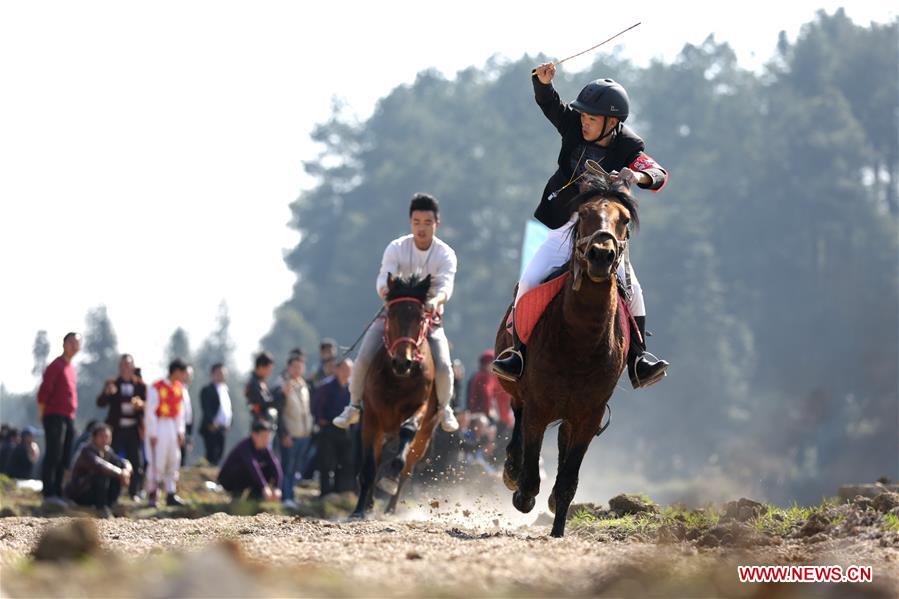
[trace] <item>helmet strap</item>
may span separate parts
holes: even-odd
[[[606,131],[606,125],[607,127],[609,117],[604,115],[603,118],[602,134],[593,143],[597,143],[607,138],[608,137],[617,133],[621,124],[620,120],[616,126]]]

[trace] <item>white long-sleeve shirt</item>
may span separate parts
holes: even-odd
[[[382,299],[387,295],[387,278],[389,273],[395,276],[406,276],[417,275],[422,278],[432,275],[429,299],[434,297],[442,291],[448,301],[452,295],[457,265],[456,254],[450,246],[435,236],[430,248],[424,251],[418,249],[415,245],[413,235],[409,234],[394,240],[385,248],[375,290]]]
[[[154,384],[147,389],[147,399],[144,417],[145,429],[145,433],[147,437],[154,437],[158,436],[158,430],[159,418],[156,413],[160,403],[159,394]],[[191,411],[190,397],[186,386],[182,386],[182,404],[175,419],[177,430],[179,434],[184,434],[186,430],[186,414]],[[166,379],[167,384],[172,385],[171,381]]]

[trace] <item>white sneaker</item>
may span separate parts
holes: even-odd
[[[341,414],[332,420],[332,424],[337,427],[343,429],[347,429],[352,425],[359,422],[361,410],[357,407],[350,404],[345,408]]]
[[[285,508],[290,509],[296,509],[298,508],[298,504],[293,500],[288,499],[282,502],[282,506]]]
[[[451,407],[447,404],[439,413],[441,428],[445,431],[450,433],[455,432],[459,429],[459,424]]]

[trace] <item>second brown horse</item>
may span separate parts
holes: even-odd
[[[550,423],[561,421],[558,436],[559,461],[557,475],[549,500],[549,509],[555,513],[551,536],[563,537],[568,509],[577,489],[579,469],[589,444],[599,431],[606,405],[626,364],[626,330],[619,318],[620,304],[616,272],[627,242],[627,223],[637,221],[637,206],[625,184],[592,177],[581,186],[581,194],[573,200],[578,207],[578,220],[573,231],[569,283],[549,304],[530,336],[525,372],[518,383],[501,380],[502,386],[512,395],[515,424],[508,447],[504,471],[504,483],[513,492],[513,504],[519,511],[528,512],[533,509],[540,485],[539,460],[544,433]],[[497,353],[512,344],[506,325],[511,306],[501,323],[496,342]]]
[[[392,496],[386,510],[394,512],[400,494],[416,463],[426,452],[437,422],[437,401],[434,380],[435,369],[427,338],[434,317],[424,310],[432,277],[403,279],[388,275],[388,286],[384,346],[374,358],[364,385],[362,424],[363,463],[360,475],[360,494],[352,517],[361,518],[373,505],[373,491],[376,483]],[[381,469],[381,458],[385,440],[389,437],[399,437],[398,454]]]

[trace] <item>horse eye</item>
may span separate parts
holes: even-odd
[[[622,224],[626,226],[629,225],[630,221],[630,219],[631,218],[626,217],[622,218]]]

